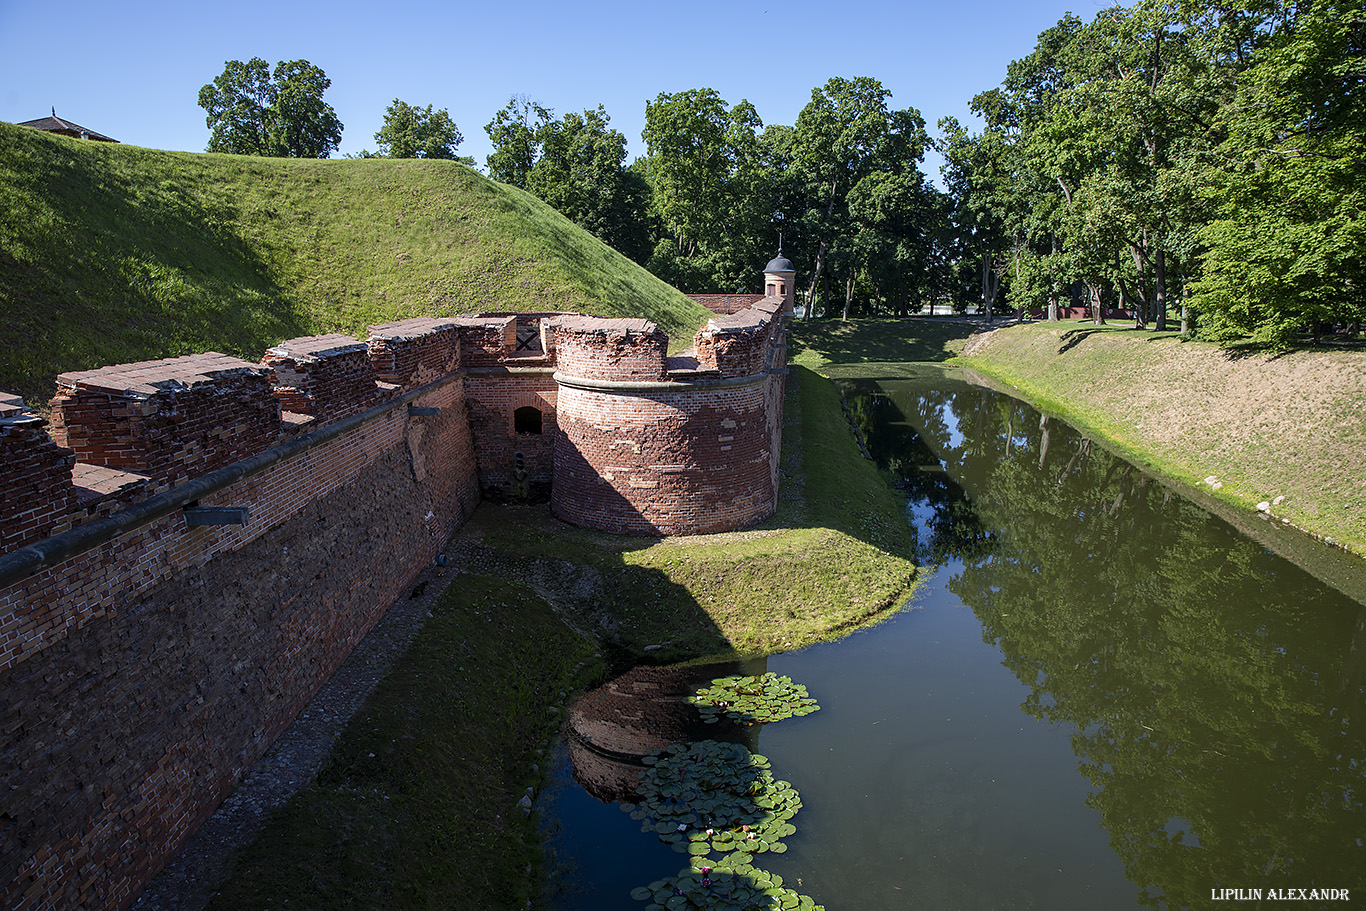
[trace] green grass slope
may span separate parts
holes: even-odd
[[[22,394],[32,406],[47,401],[59,372],[210,350],[257,360],[266,348],[289,337],[337,331],[365,338],[367,325],[405,317],[498,311],[562,310],[652,319],[681,347],[708,315],[706,311],[525,192],[489,181],[467,167],[452,162],[368,160],[310,161],[167,152],[69,139],[7,124],[0,127],[0,390]]]
[[[1354,350],[1293,352],[1281,355],[1231,352],[1212,345],[1131,329],[1041,323],[1000,329],[968,344],[961,362],[1004,380],[1036,403],[1108,438],[1127,456],[1248,510],[1273,500],[1272,514],[1328,538],[1359,554],[1366,554],[1366,353]]]

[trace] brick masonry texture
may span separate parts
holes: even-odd
[[[260,365],[213,353],[62,375],[48,428],[15,397],[0,393],[0,563],[42,552],[42,563],[0,582],[0,904],[7,909],[125,909],[470,514],[480,498],[551,500],[557,515],[584,526],[638,534],[700,533],[741,527],[769,515],[775,504],[783,386],[781,314],[763,301],[750,310],[714,319],[693,340],[700,354],[672,383],[665,368],[666,337],[650,322],[535,313],[409,320],[373,327],[367,343],[337,335],[291,340],[268,350]],[[247,524],[189,526],[179,505],[157,518],[129,521],[121,514],[158,502],[189,503],[187,483],[197,505],[247,507]],[[110,529],[57,555],[50,548],[90,529]]]
[[[784,376],[774,359],[786,360],[780,345],[782,300],[768,297],[757,306],[734,316],[712,319],[694,338],[697,365],[713,375],[693,382],[642,383],[613,387],[611,382],[654,379],[655,356],[662,366],[667,340],[659,342],[653,324],[630,325],[584,317],[554,321],[559,390],[551,507],[557,516],[574,524],[622,534],[701,534],[736,529],[768,517],[776,506]]]

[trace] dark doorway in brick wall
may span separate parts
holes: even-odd
[[[540,435],[543,433],[543,416],[541,411],[533,406],[525,406],[514,410],[514,429],[516,433]]]

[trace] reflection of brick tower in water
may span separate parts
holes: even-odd
[[[767,670],[765,657],[742,663],[737,662],[680,668],[638,667],[581,696],[570,708],[568,747],[575,777],[589,794],[605,802],[637,800],[636,787],[643,767],[640,757],[669,745],[707,739],[736,742],[757,750],[759,725],[703,724],[695,706],[687,702],[688,697],[717,677],[738,674],[761,675]]]

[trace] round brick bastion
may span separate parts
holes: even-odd
[[[649,321],[567,316],[552,321],[558,390],[552,509],[558,517],[573,524],[619,534],[646,535],[702,534],[739,529],[768,517],[776,507],[784,380],[781,314],[768,307],[712,320],[696,336],[692,355],[667,357],[667,337]]]

